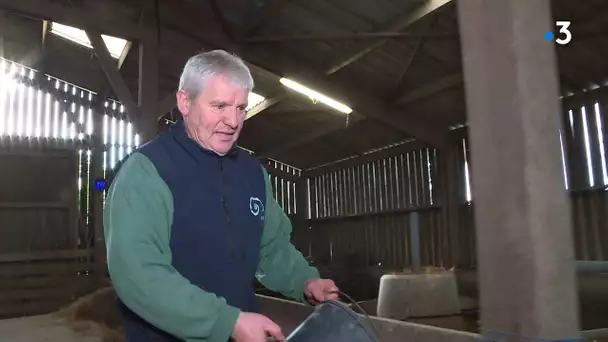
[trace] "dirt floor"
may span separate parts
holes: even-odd
[[[0,320],[0,340],[14,342],[104,342],[104,337],[103,329],[93,323],[83,323],[81,327],[75,327],[74,325],[66,323],[65,319],[56,314],[33,316],[20,318]]]
[[[0,320],[0,341],[22,342],[123,342],[122,324],[115,305],[116,295],[110,286],[83,297],[54,313],[45,315]]]

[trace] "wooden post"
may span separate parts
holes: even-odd
[[[410,247],[412,264],[411,266],[413,271],[416,272],[420,270],[421,264],[420,238],[420,233],[419,214],[416,210],[408,214],[410,237]]]
[[[103,281],[107,272],[106,259],[106,250],[103,223],[103,216],[104,196],[103,192],[97,190],[96,181],[104,178],[103,159],[104,148],[102,139],[103,115],[102,107],[104,99],[98,99],[99,103],[95,104],[93,108],[94,112],[94,125],[97,133],[91,136],[92,141],[91,156],[91,175],[90,179],[91,197],[92,229],[94,235],[93,244],[95,267],[101,281]]]
[[[459,204],[458,197],[459,193],[457,176],[460,172],[455,168],[459,167],[456,156],[457,149],[453,145],[449,145],[438,153],[440,187],[441,195],[441,203],[443,211],[443,218],[448,237],[448,248],[449,250],[448,259],[451,264],[446,266],[463,266],[463,262],[461,256],[461,244],[459,230]]]
[[[309,209],[308,186],[307,178],[303,172],[301,177],[295,182],[296,192],[296,210],[295,219],[293,223],[294,231],[294,235],[296,238],[297,248],[306,256],[310,250],[310,234],[308,221],[309,219]]]
[[[559,138],[560,114],[555,42],[545,40],[544,36],[547,31],[557,32],[557,26],[551,21],[550,0],[510,1],[465,0],[457,3],[462,47],[472,160],[472,175],[480,286],[481,323],[484,337],[489,340],[518,341],[537,339],[570,339],[579,337],[577,292],[576,288],[570,207],[564,186]]]
[[[138,102],[142,115],[142,142],[145,142],[153,138],[157,132],[157,113],[159,105],[159,94],[158,81],[159,77],[158,38],[158,30],[154,13],[154,2],[151,0],[144,0],[144,8],[141,20],[141,40],[139,46],[139,81]]]

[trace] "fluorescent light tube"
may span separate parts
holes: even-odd
[[[330,98],[307,87],[292,80],[285,78],[281,78],[280,83],[287,87],[303,94],[312,99],[320,102],[341,112],[346,114],[350,114],[353,110],[349,107],[337,101]]]

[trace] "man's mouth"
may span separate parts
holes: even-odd
[[[236,133],[234,132],[217,132],[218,135],[223,138],[232,138],[232,136]]]

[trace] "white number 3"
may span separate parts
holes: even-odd
[[[570,42],[572,38],[572,34],[568,29],[571,23],[570,21],[557,21],[556,24],[560,28],[559,33],[564,34],[565,34],[565,38],[564,39],[560,38],[558,38],[555,40],[557,44],[564,45]]]

